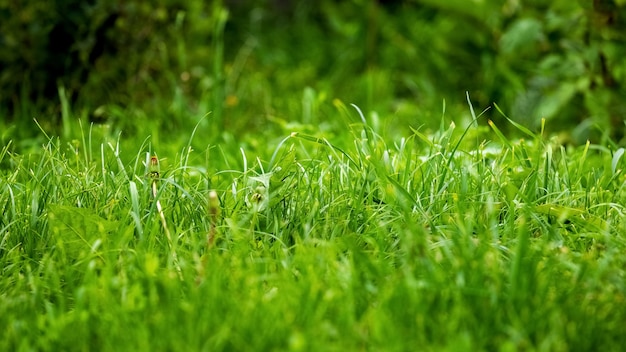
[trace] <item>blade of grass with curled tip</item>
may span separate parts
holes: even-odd
[[[273,169],[276,161],[276,159],[278,152],[286,141],[292,138],[293,132],[292,134],[282,139],[277,146],[274,151],[271,157],[268,169],[271,170]]]
[[[371,141],[373,141],[373,136],[371,135],[371,131],[367,128],[368,126],[367,121],[363,113],[359,107],[358,106],[354,104],[350,104],[357,112],[358,113],[363,124],[365,133],[367,138]]]

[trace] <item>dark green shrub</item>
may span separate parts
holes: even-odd
[[[36,111],[42,106],[58,106],[59,96],[58,88],[63,86],[70,101],[95,108],[100,105],[111,103],[124,105],[136,101],[148,100],[171,85],[172,74],[183,71],[185,55],[180,49],[185,47],[180,43],[188,32],[205,26],[202,21],[210,22],[211,18],[201,1],[189,2],[178,0],[155,3],[143,0],[123,1],[91,0],[86,2],[75,0],[59,0],[48,2],[31,1],[24,4],[4,1],[0,3],[0,61],[3,68],[0,78],[0,102],[10,114],[23,115],[29,107]],[[200,42],[206,43],[211,36],[210,23],[202,41],[196,38]],[[184,16],[192,12],[193,27],[186,22]]]
[[[8,105],[9,110],[14,110],[42,99],[46,101],[58,100],[58,85],[64,85],[71,96],[86,81],[97,60],[105,53],[114,53],[113,41],[109,33],[115,26],[119,12],[114,6],[107,7],[102,3],[68,0],[64,1],[36,2],[32,1],[24,4],[5,1],[0,6],[0,62],[4,68],[0,77],[0,94],[3,103]]]

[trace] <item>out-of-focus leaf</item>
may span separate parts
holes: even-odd
[[[117,222],[108,220],[103,218],[90,209],[53,204],[48,206],[48,220],[49,228],[55,238],[57,246],[62,248],[68,256],[76,258],[82,253],[88,252],[108,233],[117,228]]]
[[[557,115],[562,110],[564,106],[570,102],[578,91],[576,82],[565,82],[556,89],[544,95],[536,110],[540,117],[548,119],[552,118]]]
[[[532,51],[538,43],[545,39],[544,36],[541,22],[537,19],[533,18],[523,18],[514,22],[506,31],[500,39],[500,46],[502,53],[507,55],[512,54],[518,54],[521,52],[525,52]]]
[[[535,207],[535,210],[539,213],[546,215],[553,216],[557,218],[559,222],[570,222],[585,228],[590,231],[599,232],[605,231],[608,227],[606,221],[599,217],[589,214],[586,210],[558,205],[556,204],[540,204]]]

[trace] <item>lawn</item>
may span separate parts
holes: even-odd
[[[97,1],[89,6],[73,6],[74,2],[30,3],[22,8],[7,4],[0,13],[0,64],[7,65],[0,78],[0,351],[621,351],[626,349],[626,163],[624,155],[624,57],[623,1],[593,1],[593,5],[561,0],[546,4],[488,1],[364,1],[259,1],[171,1],[157,5],[147,0]]]
[[[0,223],[0,321],[2,350],[417,350],[620,350],[626,342],[626,279],[623,150],[599,145],[566,146],[556,137],[509,122],[522,138],[507,138],[501,127],[482,119],[441,117],[441,128],[427,131],[413,126],[405,136],[385,137],[385,127],[374,114],[335,99],[331,108],[345,127],[328,132],[297,124],[277,126],[266,139],[252,138],[236,141],[225,136],[220,143],[204,145],[193,131],[158,150],[154,137],[139,134],[125,143],[122,134],[108,134],[104,126],[73,123],[74,139],[44,135],[44,143],[29,153],[14,152],[10,140],[0,152],[2,217]],[[469,105],[467,116],[480,115]]]

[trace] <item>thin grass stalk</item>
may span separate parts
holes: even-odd
[[[151,156],[150,161],[150,169],[149,176],[151,179],[151,195],[155,203],[163,229],[165,233],[169,248],[172,254],[172,258],[177,272],[180,279],[183,280],[182,271],[180,267],[177,254],[173,244],[172,237],[167,225],[166,219],[160,201],[157,197],[158,191],[158,180],[160,177],[160,170],[158,158],[155,156]]]
[[[219,199],[216,190],[210,190],[208,194],[208,204],[209,226],[209,231],[207,237],[207,249],[212,247],[215,241],[216,234],[216,230],[218,219],[220,215],[220,210]]]

